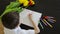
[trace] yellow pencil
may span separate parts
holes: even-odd
[[[40,20],[43,22],[47,27],[47,25],[43,20],[43,19]]]
[[[54,27],[44,19],[43,20],[52,28]]]

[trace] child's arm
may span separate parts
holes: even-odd
[[[36,34],[40,32],[40,30],[36,24],[34,22],[31,17],[33,17],[31,15],[33,14],[29,14],[28,16],[30,20],[34,27],[35,32]]]

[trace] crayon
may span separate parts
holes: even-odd
[[[47,27],[47,24],[41,19],[41,20]]]
[[[41,22],[40,21],[40,26],[41,26],[43,30],[44,28]]]
[[[54,23],[57,21],[52,19],[47,19],[49,22]]]
[[[54,21],[48,19],[49,22],[54,23]]]
[[[55,22],[57,21],[53,19],[52,19],[48,19]]]
[[[44,19],[43,20],[52,28],[54,27]]]
[[[46,19],[50,19],[55,17],[48,16],[43,17]]]

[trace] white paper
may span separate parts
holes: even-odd
[[[28,14],[32,14],[32,19],[38,26],[38,21],[39,21],[42,15],[42,13],[40,13],[33,11],[26,9],[25,9],[18,15],[20,15],[20,19],[19,17],[20,21],[19,22],[29,26],[32,27],[33,27],[33,26],[28,17]]]

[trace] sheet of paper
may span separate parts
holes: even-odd
[[[38,26],[38,21],[39,21],[42,15],[42,13],[40,13],[33,11],[26,9],[25,9],[18,15],[20,15],[20,19],[19,17],[20,21],[19,22],[29,26],[32,27],[33,27],[33,26],[28,17],[28,14],[32,14],[32,19]]]

